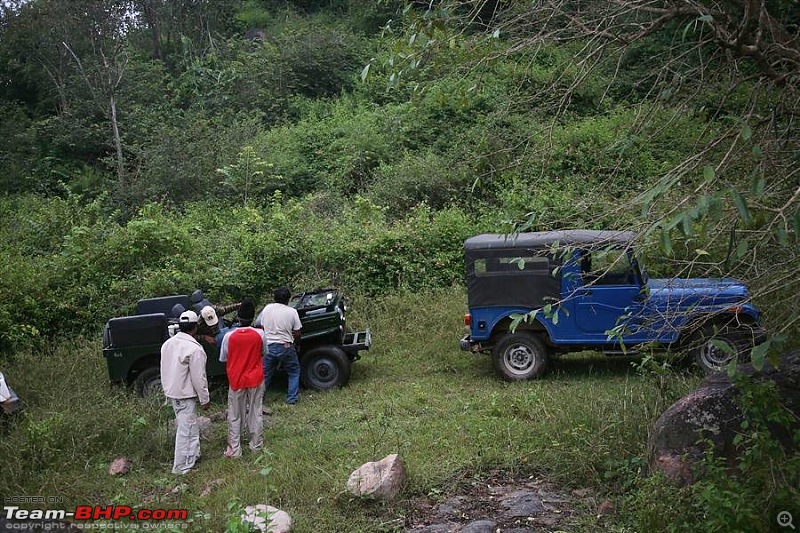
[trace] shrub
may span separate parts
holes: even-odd
[[[455,199],[462,198],[469,191],[470,177],[453,168],[455,163],[447,158],[427,152],[418,155],[406,154],[403,159],[393,164],[384,164],[377,169],[372,183],[367,190],[367,195],[378,204],[392,206],[392,212],[395,217],[401,217],[412,208],[423,203],[435,209],[443,208]]]

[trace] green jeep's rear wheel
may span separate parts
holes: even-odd
[[[547,366],[547,351],[543,342],[536,336],[531,333],[508,333],[497,343],[492,353],[493,364],[496,374],[505,381],[517,381],[537,378],[544,374]]]
[[[349,381],[351,370],[351,362],[343,350],[336,346],[323,346],[311,350],[301,358],[301,376],[303,384],[306,388],[322,391],[344,386]]]
[[[164,396],[163,390],[161,382],[160,369],[156,367],[152,367],[146,369],[139,373],[139,374],[134,382],[135,391],[143,398],[163,398]]]

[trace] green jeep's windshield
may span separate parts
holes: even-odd
[[[303,293],[294,295],[288,305],[297,309],[303,309],[311,307],[323,307],[328,305],[333,302],[336,296],[336,291],[330,288],[329,290],[317,291],[310,293]]]

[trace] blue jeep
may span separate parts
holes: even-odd
[[[746,287],[734,279],[650,279],[633,251],[635,233],[616,231],[565,230],[561,231],[521,233],[516,235],[483,234],[465,240],[466,271],[469,311],[464,320],[470,331],[461,341],[461,349],[476,352],[491,352],[494,368],[499,377],[509,381],[538,378],[546,371],[549,354],[598,349],[608,354],[634,353],[637,347],[644,344],[688,352],[706,372],[718,371],[734,357],[744,358],[756,344],[764,341],[765,333],[759,311],[751,302]]]

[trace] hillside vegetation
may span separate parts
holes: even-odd
[[[376,327],[376,348],[349,389],[313,398],[292,424],[276,429],[286,442],[307,429],[321,441],[300,460],[307,473],[285,469],[268,480],[266,496],[278,496],[299,511],[301,530],[313,531],[315,521],[342,532],[353,515],[353,530],[371,531],[408,510],[354,505],[336,495],[338,479],[351,467],[397,448],[409,455],[414,476],[408,494],[445,490],[450,475],[497,464],[514,469],[557,441],[566,456],[551,451],[533,467],[572,487],[588,484],[622,505],[639,505],[639,511],[614,518],[618,531],[642,530],[686,527],[680,515],[645,501],[669,497],[696,505],[686,520],[709,519],[699,530],[758,524],[768,506],[736,525],[720,520],[730,507],[745,505],[732,497],[692,499],[695,494],[638,478],[648,426],[661,407],[694,384],[694,377],[664,375],[662,363],[629,373],[627,363],[601,376],[573,374],[540,383],[508,386],[490,380],[487,366],[453,351],[464,307],[462,243],[475,233],[579,227],[638,231],[648,269],[656,276],[733,276],[745,280],[768,321],[770,358],[797,344],[799,336],[800,147],[797,124],[800,81],[800,7],[791,0],[748,2],[675,1],[541,2],[458,1],[256,0],[32,0],[4,2],[0,8],[0,322],[0,366],[15,377],[31,412],[4,443],[3,458],[20,457],[14,465],[3,464],[1,493],[35,493],[72,485],[74,501],[128,501],[139,491],[161,492],[169,482],[152,480],[169,449],[158,428],[170,414],[123,395],[107,395],[98,338],[106,319],[131,312],[138,298],[203,290],[212,301],[227,302],[248,295],[263,303],[277,284],[304,287],[335,285],[362,300],[363,324]],[[101,467],[116,453],[136,453],[143,470],[118,491],[102,488]],[[474,420],[448,458],[440,457],[443,434],[463,432],[457,426],[410,430],[426,417]],[[208,505],[188,495],[191,509],[208,508],[218,531],[239,488],[227,487]],[[69,428],[87,407],[96,404],[102,412],[84,429],[103,452],[95,456]],[[529,425],[537,400],[572,406]],[[631,406],[630,418],[603,430],[601,420],[615,419],[618,405]],[[440,403],[423,405],[423,391],[448,389],[454,388]],[[419,404],[397,406],[384,397],[372,409],[369,398],[407,395]],[[57,385],[54,367],[90,377]],[[320,455],[327,486],[311,479]],[[581,412],[574,396],[603,410]],[[275,471],[291,457],[273,450]],[[73,466],[59,471],[59,459],[71,454]],[[241,471],[214,465],[225,478]],[[507,446],[495,440],[498,432],[511,436]],[[286,485],[303,487],[290,499]],[[210,470],[194,489],[216,476]],[[424,310],[425,322],[407,308]]]

